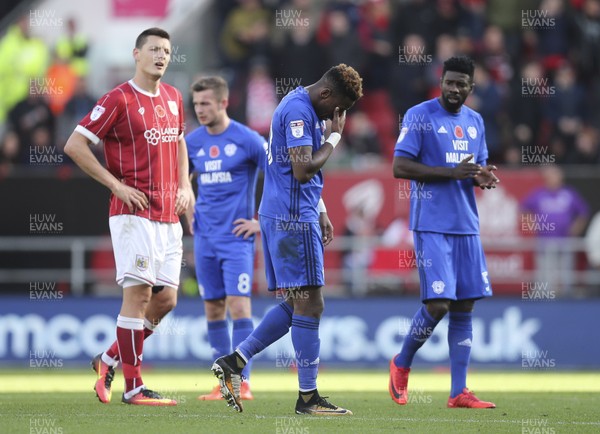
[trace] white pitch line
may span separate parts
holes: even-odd
[[[494,419],[454,419],[432,418],[387,418],[377,417],[373,418],[356,416],[341,418],[338,416],[333,417],[313,416],[300,416],[291,414],[291,415],[274,416],[254,415],[256,419],[276,419],[287,418],[317,420],[357,420],[372,421],[395,422],[425,422],[448,423],[491,423],[502,424],[531,425],[531,420],[537,420],[542,421],[542,418],[525,419],[521,420],[509,419],[496,420]],[[230,419],[240,417],[235,412],[229,415],[225,414],[196,415],[194,414],[180,414],[172,415],[180,418],[207,418]],[[548,420],[546,424],[542,425],[544,427],[555,425],[570,425],[593,426],[600,426],[600,421],[552,421]],[[57,417],[53,414],[42,414],[22,413],[17,417]],[[163,418],[168,415],[163,414],[152,413],[150,414],[136,414],[136,416],[153,417],[158,417]],[[77,413],[77,417],[96,417],[98,414],[87,414]],[[12,414],[0,413],[0,417],[15,416]],[[132,415],[123,415],[123,417],[128,417]],[[117,417],[117,415],[111,415],[111,417]]]

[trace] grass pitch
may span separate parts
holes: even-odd
[[[479,397],[496,403],[497,408],[492,410],[446,409],[450,374],[413,371],[409,384],[409,406],[397,406],[387,393],[388,371],[334,371],[322,370],[319,379],[319,390],[336,404],[352,409],[354,416],[320,418],[294,415],[297,382],[295,373],[284,371],[255,371],[251,377],[255,401],[245,401],[245,411],[240,414],[227,407],[223,401],[211,402],[195,400],[198,394],[208,392],[217,382],[207,370],[146,370],[144,380],[149,387],[179,401],[179,406],[158,408],[122,405],[120,401],[123,388],[120,370],[113,388],[113,403],[102,405],[91,390],[96,377],[91,370],[6,370],[0,370],[0,433],[144,433],[300,433],[304,434],[405,432],[412,433],[600,433],[600,374],[579,372],[474,372],[469,375],[469,384]]]

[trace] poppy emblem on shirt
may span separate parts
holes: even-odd
[[[159,117],[165,117],[166,113],[165,109],[160,105],[156,105],[154,109],[155,110],[155,114]]]
[[[212,158],[216,158],[220,155],[220,151],[218,146],[214,145],[212,145],[209,150],[209,156]]]
[[[454,129],[454,134],[456,138],[461,139],[464,137],[464,133],[462,128],[460,125],[456,125]]]

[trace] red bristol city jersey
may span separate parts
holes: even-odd
[[[95,107],[79,124],[75,130],[96,144],[103,140],[107,169],[117,178],[127,185],[142,191],[149,198],[149,207],[144,210],[135,209],[134,214],[155,221],[176,223],[179,219],[175,212],[175,201],[179,183],[178,140],[184,129],[184,122],[182,98],[178,90],[169,85],[161,83],[155,95],[141,89],[131,80],[115,88],[99,99]],[[109,215],[131,214],[126,204],[112,194]]]

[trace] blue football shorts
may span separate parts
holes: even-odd
[[[266,277],[269,290],[296,288],[307,286],[325,286],[322,234],[319,224],[315,222],[308,222],[286,221],[260,216],[260,222],[263,247]]]
[[[250,296],[252,287],[254,266],[254,241],[240,238],[218,238],[194,235],[194,247],[196,272],[200,294],[204,300],[218,300],[230,296]]]
[[[458,235],[429,232],[414,231],[415,257],[417,267],[419,272],[421,296],[422,301],[434,299],[445,299],[456,300],[477,299],[492,296],[492,288],[488,278],[488,273],[484,254],[479,235]]]

